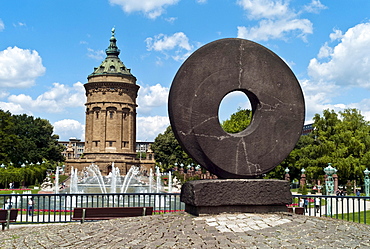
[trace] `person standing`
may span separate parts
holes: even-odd
[[[321,203],[321,202],[320,198],[316,198],[315,201],[316,214],[317,213],[318,213],[320,209]]]
[[[308,212],[308,208],[307,210],[309,203],[307,198],[305,198],[304,201],[304,212]]]
[[[29,200],[28,205],[28,212],[29,216],[33,216],[34,206],[34,201],[32,196]]]
[[[12,205],[11,198],[7,198],[6,202],[5,203],[5,207],[3,208],[7,209],[11,209],[12,207]]]

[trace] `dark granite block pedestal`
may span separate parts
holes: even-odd
[[[283,180],[265,179],[218,179],[216,180],[200,180],[187,182],[182,186],[181,195],[181,201],[186,204],[185,211],[193,215],[212,214],[216,214],[225,212],[230,213],[241,212],[256,213],[279,212],[287,212],[287,204],[291,204],[292,198],[288,182]]]

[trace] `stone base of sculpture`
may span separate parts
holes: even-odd
[[[289,182],[283,180],[265,179],[216,179],[214,180],[200,180],[187,182],[182,186],[181,193],[181,201],[185,203],[185,211],[191,214],[198,216],[204,214],[235,213],[239,212],[256,213],[281,212],[287,212],[287,205],[292,202],[292,196],[290,191]]]

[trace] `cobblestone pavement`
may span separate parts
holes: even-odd
[[[362,224],[327,218],[311,217],[286,213],[264,214],[222,214],[196,217],[185,213],[172,213],[174,214],[155,215],[143,217],[133,217],[95,222],[58,224],[38,226],[27,226],[11,225],[11,229],[1,232],[0,239],[0,248],[131,248],[135,249],[144,248],[263,248],[370,248],[370,226]]]

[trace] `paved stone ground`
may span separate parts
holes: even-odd
[[[131,248],[135,249],[144,248],[266,248],[370,248],[370,226],[362,224],[327,218],[311,217],[286,213],[264,214],[224,214],[195,217],[185,213],[172,213],[174,214],[155,215],[143,217],[134,217],[95,222],[58,224],[38,226],[27,226],[11,225],[11,229],[1,232],[0,239],[0,248]]]

